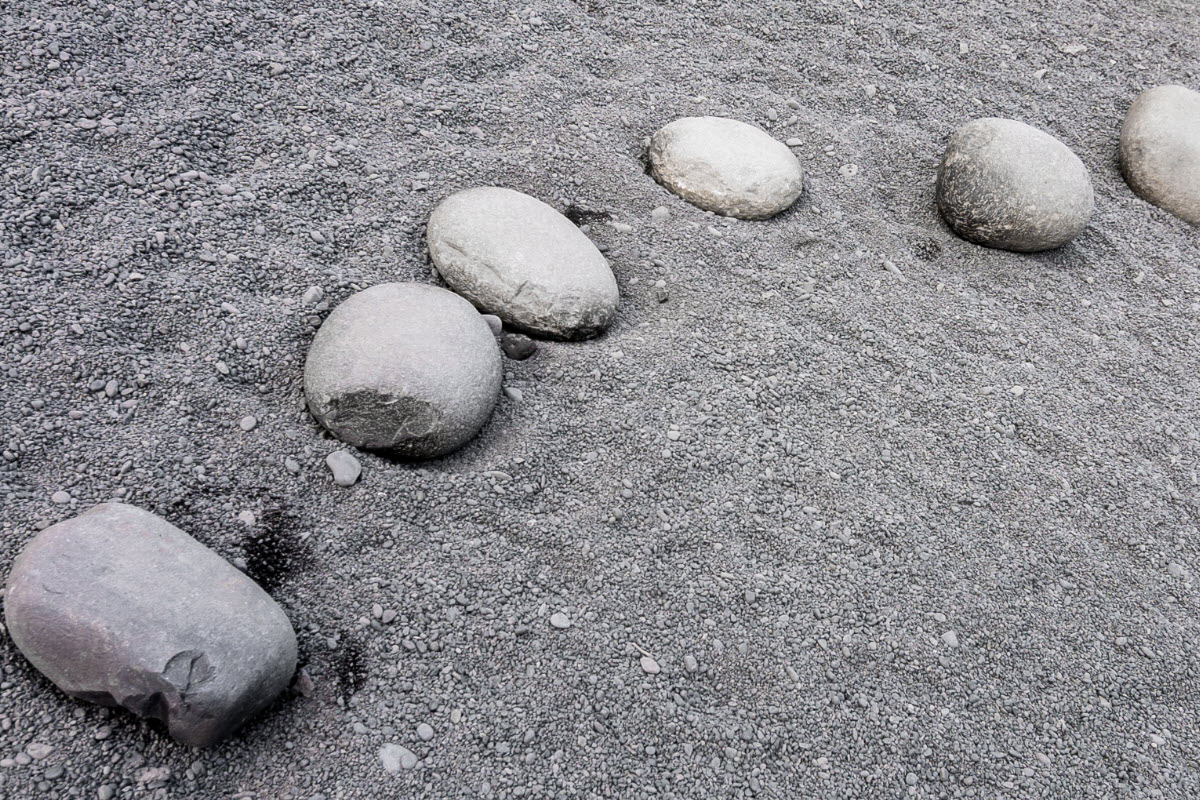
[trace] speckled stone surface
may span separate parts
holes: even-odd
[[[948,224],[963,239],[987,246],[1021,252],[1032,252],[1057,248],[1069,242],[1086,228],[1094,207],[1092,184],[1083,163],[1065,144],[1048,134],[1023,123],[1009,119],[983,118],[964,124],[950,138],[938,171],[936,193],[937,207]]]
[[[614,317],[620,296],[616,281],[606,259],[584,233],[549,205],[518,191],[496,187],[478,187],[458,192],[444,199],[431,214],[427,228],[427,241],[432,259],[446,283],[482,311],[500,317],[506,325],[534,335],[563,340],[585,339],[603,331]]]
[[[339,439],[357,447],[390,451],[405,458],[431,458],[450,453],[475,436],[489,419],[501,388],[501,353],[489,325],[468,301],[442,288],[418,283],[389,283],[375,286],[351,296],[336,308],[320,328],[310,348],[305,369],[305,391],[310,413]]]
[[[1142,198],[1194,225],[1200,225],[1200,93],[1180,85],[1163,85],[1144,91],[1135,99],[1126,115],[1121,131],[1120,148],[1122,171],[1129,186]]]
[[[803,192],[804,172],[799,161],[787,146],[756,126],[726,118],[706,116],[678,119],[659,130],[652,138],[649,153],[652,176],[669,190],[696,206],[722,215],[751,220],[769,218],[790,207]]]
[[[297,644],[292,625],[279,605],[248,577],[192,537],[153,514],[128,504],[102,504],[40,532],[16,559],[5,590],[5,620],[13,640],[27,659],[62,690],[83,700],[119,706],[166,723],[171,736],[187,744],[201,747],[218,742],[263,708],[287,686],[296,668]]]

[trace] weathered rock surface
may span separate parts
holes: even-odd
[[[1093,189],[1085,166],[1065,144],[1048,134],[1018,121],[996,118],[982,118],[963,125],[950,138],[937,175],[936,201],[943,218],[960,237],[972,242],[1006,250],[1032,252],[1056,248],[1069,242],[1086,228],[1094,207]]]
[[[310,413],[340,440],[360,448],[386,450],[409,458],[430,458],[450,453],[475,436],[487,421],[500,393],[502,372],[500,350],[488,324],[470,303],[445,289],[417,283],[388,283],[369,288],[348,298],[331,313],[318,332],[310,348],[305,369],[305,390]]]
[[[104,705],[124,707],[139,715],[163,721],[174,738],[189,745],[206,746],[219,741],[268,704],[290,682],[296,666],[297,644],[292,626],[282,609],[253,581],[192,537],[151,513],[126,504],[104,504],[38,533],[16,559],[7,584],[4,616],[13,641],[30,662],[67,694]]]
[[[523,334],[513,333],[504,333],[500,339],[500,346],[506,357],[512,360],[524,360],[532,356],[537,350],[537,343]]]
[[[741,219],[763,219],[771,217],[790,207],[802,193],[804,176],[801,164],[789,148],[759,128],[736,120],[716,117],[691,117],[676,120],[659,130],[652,138],[649,153],[652,175],[669,190],[702,209]]]
[[[482,311],[499,316],[506,325],[535,335],[558,339],[573,340],[591,337],[606,329],[615,314],[619,299],[617,283],[606,259],[584,233],[553,208],[532,197],[507,188],[479,187],[455,193],[441,202],[430,216],[427,228],[427,242],[433,262],[448,285]]]
[[[1121,129],[1120,148],[1122,171],[1129,186],[1142,198],[1194,225],[1200,225],[1200,93],[1179,85],[1163,85],[1144,91],[1135,100],[1128,111]]]

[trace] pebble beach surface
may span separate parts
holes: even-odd
[[[1200,89],[1200,9],[1189,3],[642,2],[563,0],[559,2],[39,2],[11,0],[0,7],[0,580],[39,530],[115,500],[155,513],[255,579],[285,612],[297,635],[299,671],[288,690],[223,743],[197,750],[172,741],[160,723],[69,698],[38,672],[0,631],[0,796],[7,798],[795,798],[1189,798],[1200,796],[1200,464],[1200,238],[1195,227],[1138,197],[1123,181],[1117,147],[1123,118],[1140,92],[1165,83]],[[424,226],[439,201],[472,186],[510,187],[550,205],[596,244],[615,276],[621,300],[604,333],[569,343],[500,332],[502,392],[483,430],[450,455],[416,464],[339,443],[306,411],[303,370],[312,341],[331,311],[357,292],[389,281],[444,285],[430,268]],[[981,247],[954,236],[935,207],[936,171],[951,134],[974,118],[1014,119],[1057,138],[1085,164],[1096,204],[1086,227],[1065,246],[1032,255]],[[804,170],[804,194],[777,217],[749,222],[702,211],[647,175],[649,138],[676,119],[712,116],[750,123],[791,149]]]

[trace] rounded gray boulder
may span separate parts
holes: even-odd
[[[417,283],[387,283],[351,295],[332,312],[314,337],[305,366],[305,392],[311,414],[341,441],[365,449],[386,450],[407,458],[433,458],[456,450],[476,435],[488,420],[500,394],[502,374],[501,353],[489,325],[469,302],[443,288]]]
[[[293,629],[283,610],[256,583],[189,535],[149,512],[124,504],[102,504],[79,516],[51,526],[36,536],[16,559],[7,583],[4,614],[11,638],[28,660],[62,690],[80,699],[122,708],[165,722],[171,737],[193,746],[208,746],[221,740],[272,701],[289,683],[296,668],[297,644]]]
[[[963,125],[951,136],[938,171],[936,193],[938,209],[951,228],[965,240],[991,247],[1020,252],[1032,252],[1056,248],[1070,242],[1088,225],[1094,206],[1092,184],[1083,163],[1065,144],[1048,134],[1023,123],[1008,119],[982,118]]]
[[[525,332],[554,339],[575,340],[597,335],[612,322],[619,300],[618,287],[608,262],[586,235],[553,208],[521,192],[497,187],[479,187],[457,192],[441,202],[431,214],[427,227],[427,242],[433,262],[448,285],[482,311],[500,317],[504,324]]]
[[[758,127],[732,119],[708,116],[681,118],[663,127],[652,137],[649,153],[652,176],[672,192],[700,208],[727,216],[752,220],[769,218],[790,207],[802,193],[804,176],[801,164],[789,148]]]
[[[1200,225],[1200,93],[1179,85],[1163,85],[1144,91],[1134,101],[1126,115],[1120,134],[1120,154],[1123,174],[1129,186],[1142,198],[1194,225]]]

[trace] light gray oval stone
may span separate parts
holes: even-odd
[[[1142,198],[1194,225],[1200,225],[1200,93],[1179,85],[1163,85],[1144,91],[1135,100],[1126,115],[1120,134],[1120,153],[1123,173],[1129,186]]]
[[[500,350],[488,324],[470,303],[445,289],[417,283],[386,283],[361,291],[337,306],[320,328],[310,348],[305,369],[305,392],[311,414],[340,440],[359,448],[386,450],[408,458],[432,458],[456,450],[476,435],[488,420],[500,394],[502,371]]]
[[[974,243],[1019,252],[1032,252],[1056,248],[1069,242],[1086,228],[1094,207],[1092,184],[1084,165],[1068,147],[1054,137],[1021,122],[997,118],[982,118],[963,125],[950,138],[937,175],[936,200],[941,215],[959,236]]]
[[[431,214],[427,227],[427,242],[433,262],[448,285],[482,311],[500,317],[506,325],[535,335],[573,341],[597,335],[612,322],[619,299],[618,288],[609,264],[592,242],[569,220],[547,204],[520,192],[499,187],[478,187],[458,192],[443,200]]]
[[[361,475],[362,470],[360,462],[350,453],[344,450],[331,452],[326,458],[326,463],[333,475],[336,484],[342,487],[349,487],[354,485]]]
[[[397,773],[402,770],[409,770],[415,767],[419,761],[415,753],[401,745],[393,743],[386,743],[379,749],[379,757],[386,772]]]
[[[678,119],[662,128],[652,137],[649,154],[652,175],[669,190],[700,208],[720,214],[743,219],[767,219],[790,207],[802,193],[804,176],[801,164],[789,148],[758,127],[732,119],[707,116]]]
[[[283,610],[256,583],[192,537],[153,514],[128,504],[101,504],[79,516],[51,526],[36,536],[15,560],[5,594],[5,616],[10,636],[27,659],[62,690],[80,699],[128,709],[139,715],[162,720],[174,738],[192,746],[214,745],[271,702],[289,683],[296,668],[297,644],[293,629]]]

